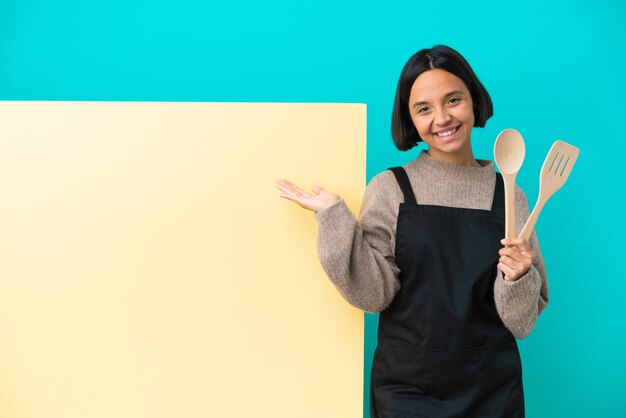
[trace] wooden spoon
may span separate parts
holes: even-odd
[[[539,196],[534,208],[519,236],[527,240],[529,239],[541,210],[547,201],[566,181],[579,155],[579,149],[563,141],[557,140],[552,146],[543,164],[540,176],[540,181]]]
[[[518,172],[522,165],[525,155],[525,146],[524,141],[520,133],[514,129],[505,129],[500,133],[496,139],[494,147],[494,153],[495,161],[503,177],[505,189],[505,239],[514,239],[516,235],[515,194],[515,179]]]

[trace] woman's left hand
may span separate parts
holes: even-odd
[[[533,253],[528,244],[527,241],[521,238],[516,238],[512,240],[508,240],[504,239],[501,241],[504,246],[499,252],[500,256],[499,262],[497,267],[501,270],[504,275],[504,280],[511,281],[516,281],[521,277],[528,272],[532,263]]]

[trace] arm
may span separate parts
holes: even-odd
[[[533,254],[532,263],[527,272],[515,281],[505,281],[502,272],[498,269],[494,287],[494,295],[497,310],[505,326],[518,338],[524,338],[529,335],[535,325],[537,318],[546,306],[548,302],[548,288],[546,270],[536,234],[534,231],[528,242]],[[523,191],[517,186],[516,191],[516,215],[517,233],[519,234],[529,215],[529,211],[527,199]]]
[[[399,193],[391,172],[383,172],[372,179],[368,185],[364,196],[358,221],[347,207],[343,199],[329,207],[316,213],[315,217],[318,223],[318,238],[317,245],[319,258],[326,273],[342,295],[349,303],[367,312],[380,312],[390,304],[400,287],[399,272],[394,259],[395,234],[398,206],[395,193]]]

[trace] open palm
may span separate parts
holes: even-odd
[[[316,185],[312,187],[312,194],[291,183],[290,181],[282,179],[277,179],[277,188],[282,192],[280,197],[290,200],[298,204],[304,208],[316,212],[327,208],[340,200],[340,196],[325,190],[321,187]]]

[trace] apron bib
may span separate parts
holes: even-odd
[[[371,418],[378,418],[506,418],[524,418],[524,400],[520,357],[515,339],[502,322],[496,310],[493,291],[504,228],[504,202],[502,177],[498,172],[491,210],[468,209],[417,204],[405,169],[396,166],[393,170],[404,196],[404,203],[400,204],[397,223],[395,259],[400,271],[401,288],[391,304],[379,317],[378,344],[374,357],[371,381]]]

